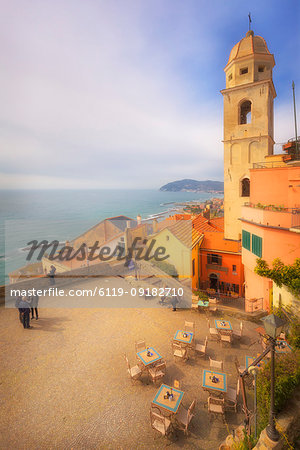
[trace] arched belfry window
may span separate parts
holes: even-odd
[[[251,123],[251,103],[249,100],[245,100],[240,106],[239,117],[239,124],[247,124]]]
[[[250,182],[249,178],[244,178],[241,182],[241,196],[244,197],[249,197],[250,195]]]

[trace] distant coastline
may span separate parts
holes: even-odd
[[[218,194],[224,194],[224,183],[219,181],[207,180],[199,181],[191,179],[184,179],[168,183],[160,188],[159,190],[165,192],[190,192],[197,193],[202,192]]]

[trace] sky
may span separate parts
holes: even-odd
[[[249,10],[252,16],[252,27],[255,33],[265,38],[270,52],[274,53],[276,65],[272,74],[277,94],[275,101],[275,152],[279,152],[282,144],[295,135],[291,83],[296,82],[297,113],[300,119],[300,75],[299,65],[300,43],[300,2],[296,0],[243,1],[229,0],[105,0],[9,0],[0,0],[0,49],[1,59],[0,82],[1,99],[0,118],[0,188],[31,189],[147,188],[156,189],[168,182],[185,178],[223,180],[223,111],[221,89],[225,88],[224,70],[231,48],[247,33]]]

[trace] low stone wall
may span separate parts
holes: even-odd
[[[57,274],[55,277],[55,287],[62,288],[72,284],[83,279],[95,278],[114,277],[121,275],[126,276],[129,272],[128,268],[121,264],[113,266],[106,263],[101,263],[99,264]],[[32,278],[4,286],[0,290],[0,304],[10,304],[10,306],[14,305],[16,297],[10,294],[12,290],[28,290],[33,288],[38,289],[45,289],[49,287],[49,283],[50,281],[48,277],[44,276],[45,277]]]

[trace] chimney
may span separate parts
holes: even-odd
[[[131,221],[129,220],[126,221],[126,226],[127,228],[131,228]]]
[[[208,220],[210,220],[210,207],[208,204],[203,212],[203,217],[204,217]]]
[[[156,219],[153,219],[152,224],[153,229],[153,233],[157,233],[158,229],[158,223]]]
[[[137,225],[141,225],[141,217],[139,213],[137,216]]]

